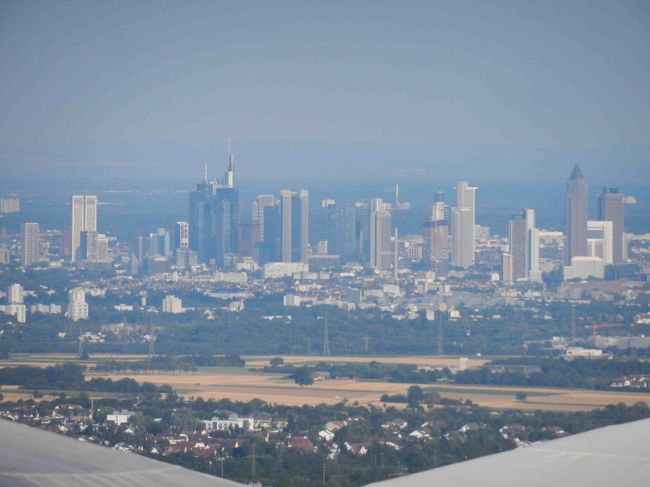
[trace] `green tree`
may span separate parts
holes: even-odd
[[[295,369],[294,373],[292,375],[293,380],[294,378],[295,383],[301,386],[313,384],[313,379],[311,374],[311,370],[307,367],[300,367]]]
[[[518,401],[526,401],[527,399],[527,393],[523,392],[524,391],[520,391],[516,393],[516,396],[515,396]]]
[[[270,360],[270,365],[273,367],[278,367],[284,365],[285,362],[283,358],[281,357],[275,357]]]
[[[407,394],[407,400],[410,407],[417,407],[422,402],[424,398],[424,394],[420,386],[414,385],[409,388]]]

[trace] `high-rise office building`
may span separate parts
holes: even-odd
[[[158,228],[155,232],[150,234],[149,239],[149,255],[152,257],[156,256],[163,257],[167,257],[171,255],[171,239],[169,231],[164,228]]]
[[[527,261],[528,265],[527,272],[528,279],[532,281],[541,282],[542,278],[542,273],[540,268],[539,253],[540,242],[539,235],[539,231],[536,225],[535,209],[524,209],[524,214],[526,222],[528,243],[527,254]]]
[[[74,288],[69,291],[68,298],[67,315],[70,320],[75,321],[88,318],[89,314],[89,310],[88,305],[85,300],[85,291],[81,288]]]
[[[272,206],[277,205],[278,201],[276,197],[272,195],[258,195],[253,202],[252,207],[252,221],[258,223],[260,227],[260,235],[264,235],[264,209],[268,206]]]
[[[475,228],[472,221],[470,208],[463,208],[453,207],[451,211],[452,235],[452,265],[466,268],[474,265],[474,246],[473,241]]]
[[[393,250],[391,244],[391,237],[392,233],[391,222],[391,214],[388,207],[381,198],[373,198],[370,202],[370,222],[369,226],[370,246],[370,267],[382,270],[388,270],[393,264]]]
[[[339,255],[344,262],[354,259],[357,254],[357,247],[355,235],[356,213],[354,206],[336,205],[335,203],[327,205],[327,250],[330,255]]]
[[[525,213],[514,215],[509,222],[509,253],[511,257],[511,270],[510,275],[512,281],[524,280],[528,278],[529,243],[528,236],[528,231]]]
[[[89,232],[83,231],[80,236],[80,245],[77,253],[78,255],[78,260],[85,260],[91,262],[109,262],[108,249],[108,239],[106,235],[98,232]]]
[[[359,262],[366,263],[370,263],[370,204],[366,201],[360,201],[355,203],[355,237],[356,255]]]
[[[22,247],[22,265],[26,268],[39,261],[40,254],[39,250],[40,238],[40,233],[39,224],[34,222],[26,222],[21,225]]]
[[[71,202],[70,249],[70,258],[72,262],[86,258],[79,254],[79,250],[81,242],[81,232],[97,232],[97,209],[98,203],[96,195],[73,195]]]
[[[249,222],[247,223],[240,223],[238,230],[239,233],[238,238],[238,252],[240,257],[252,257],[254,260],[259,261],[259,249],[262,238],[260,231],[260,224],[253,222]]]
[[[196,190],[190,193],[189,245],[192,250],[198,253],[200,260],[205,263],[213,263],[221,268],[225,264],[226,255],[236,253],[238,249],[237,237],[240,220],[240,212],[239,194],[235,186],[234,155],[228,150],[228,168],[223,178],[216,181],[208,181],[207,165],[206,165],[202,182],[197,185]]]
[[[535,221],[535,211],[532,209],[524,209],[521,213],[513,215],[509,222],[509,249],[508,256],[504,259],[503,280],[511,282],[522,280],[541,281],[541,272],[539,269],[539,237]]]
[[[429,213],[423,225],[423,254],[425,261],[430,269],[435,272],[437,276],[446,276],[449,258],[449,226],[447,218],[448,211],[448,207],[444,202],[444,197],[429,207]]]
[[[175,223],[174,242],[174,251],[182,248],[187,249],[189,248],[189,223],[185,221],[179,221]]]
[[[264,207],[264,231],[262,235],[262,240],[259,245],[259,261],[263,264],[273,262],[278,262],[282,261],[282,215],[280,202],[273,205],[268,205]]]
[[[502,280],[506,282],[513,282],[512,267],[512,255],[508,252],[504,252],[502,255]]]
[[[602,259],[604,265],[612,264],[614,256],[614,245],[613,232],[614,223],[611,221],[595,221],[589,220],[587,223],[587,257],[596,257]]]
[[[280,192],[281,222],[281,256],[283,262],[307,262],[308,244],[309,209],[308,194],[308,190],[293,191],[285,189]]]
[[[578,164],[576,164],[571,174],[566,186],[566,224],[565,257],[565,265],[570,265],[573,257],[587,255],[587,183]]]
[[[473,265],[475,260],[475,201],[476,187],[470,187],[466,181],[458,181],[456,188],[456,205],[452,210],[452,233],[453,237],[452,258],[452,263],[456,266],[468,268]]]
[[[602,192],[599,196],[599,220],[612,222],[612,263],[617,264],[625,262],[624,221],[624,195],[616,188],[603,188]]]

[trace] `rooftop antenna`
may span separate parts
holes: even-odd
[[[228,160],[228,170],[230,171],[234,170],[234,157],[231,148],[231,141],[229,138],[227,142]]]
[[[208,164],[206,163],[204,163],[204,170],[203,177],[203,181],[206,185],[208,182]]]

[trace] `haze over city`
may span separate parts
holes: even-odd
[[[204,161],[216,165],[225,152],[226,139],[233,139],[240,163],[240,178],[388,179],[398,174],[407,179],[446,177],[452,181],[470,175],[479,180],[564,180],[566,168],[578,161],[599,184],[617,174],[620,185],[648,179],[650,105],[647,90],[650,80],[647,58],[649,7],[646,2],[452,2],[411,2],[398,8],[390,2],[285,2],[265,5],[234,2],[149,3],[91,2],[2,2],[0,10],[0,68],[6,75],[0,95],[0,166],[6,176],[161,178],[188,178],[188,168],[200,175]]]

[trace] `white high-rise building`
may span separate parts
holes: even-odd
[[[524,212],[525,216],[528,241],[528,278],[532,281],[542,281],[542,275],[539,264],[539,231],[536,227],[535,209],[525,209]]]
[[[75,321],[89,318],[89,310],[88,305],[85,300],[85,292],[83,288],[77,287],[79,288],[74,288],[69,291],[68,298],[67,315],[70,320]]]
[[[614,223],[611,221],[587,221],[587,238],[588,256],[601,258],[605,265],[614,263]]]
[[[7,300],[8,304],[23,304],[24,300],[24,290],[22,285],[16,283],[12,284],[8,287],[7,294]]]
[[[40,236],[39,223],[29,222],[21,224],[22,248],[22,265],[26,268],[39,261],[40,251],[39,252]]]
[[[503,264],[503,280],[509,282],[524,280],[540,281],[542,277],[539,267],[539,233],[535,225],[535,211],[532,209],[524,209],[523,212],[513,215],[509,222],[509,249],[507,257],[504,255]]]
[[[0,306],[4,313],[15,317],[17,322],[22,323],[26,323],[26,308],[23,303],[24,295],[24,290],[22,286],[16,283],[9,286],[7,292],[7,305]]]
[[[475,230],[470,209],[454,207],[452,211],[452,265],[460,267],[469,267],[473,265],[474,261],[474,232]]]
[[[182,305],[182,300],[177,297],[172,295],[168,295],[163,299],[162,306],[162,313],[171,313],[176,314],[184,312]]]
[[[97,207],[98,203],[96,195],[73,195],[71,202],[70,249],[70,258],[72,262],[86,258],[86,256],[79,256],[79,250],[81,243],[81,232],[97,232]]]
[[[177,221],[175,229],[175,250],[182,249],[189,249],[189,223],[185,221]]]
[[[388,205],[384,203],[383,198],[372,198],[370,204],[370,223],[369,227],[370,247],[370,267],[382,270],[388,270],[393,264],[393,250],[391,246],[391,236],[392,232],[391,223],[391,214]]]
[[[453,265],[461,267],[469,267],[473,265],[475,260],[475,197],[477,188],[468,186],[467,181],[458,181],[456,188],[457,192],[456,205],[452,210],[452,234],[453,238],[452,255],[452,261]]]

